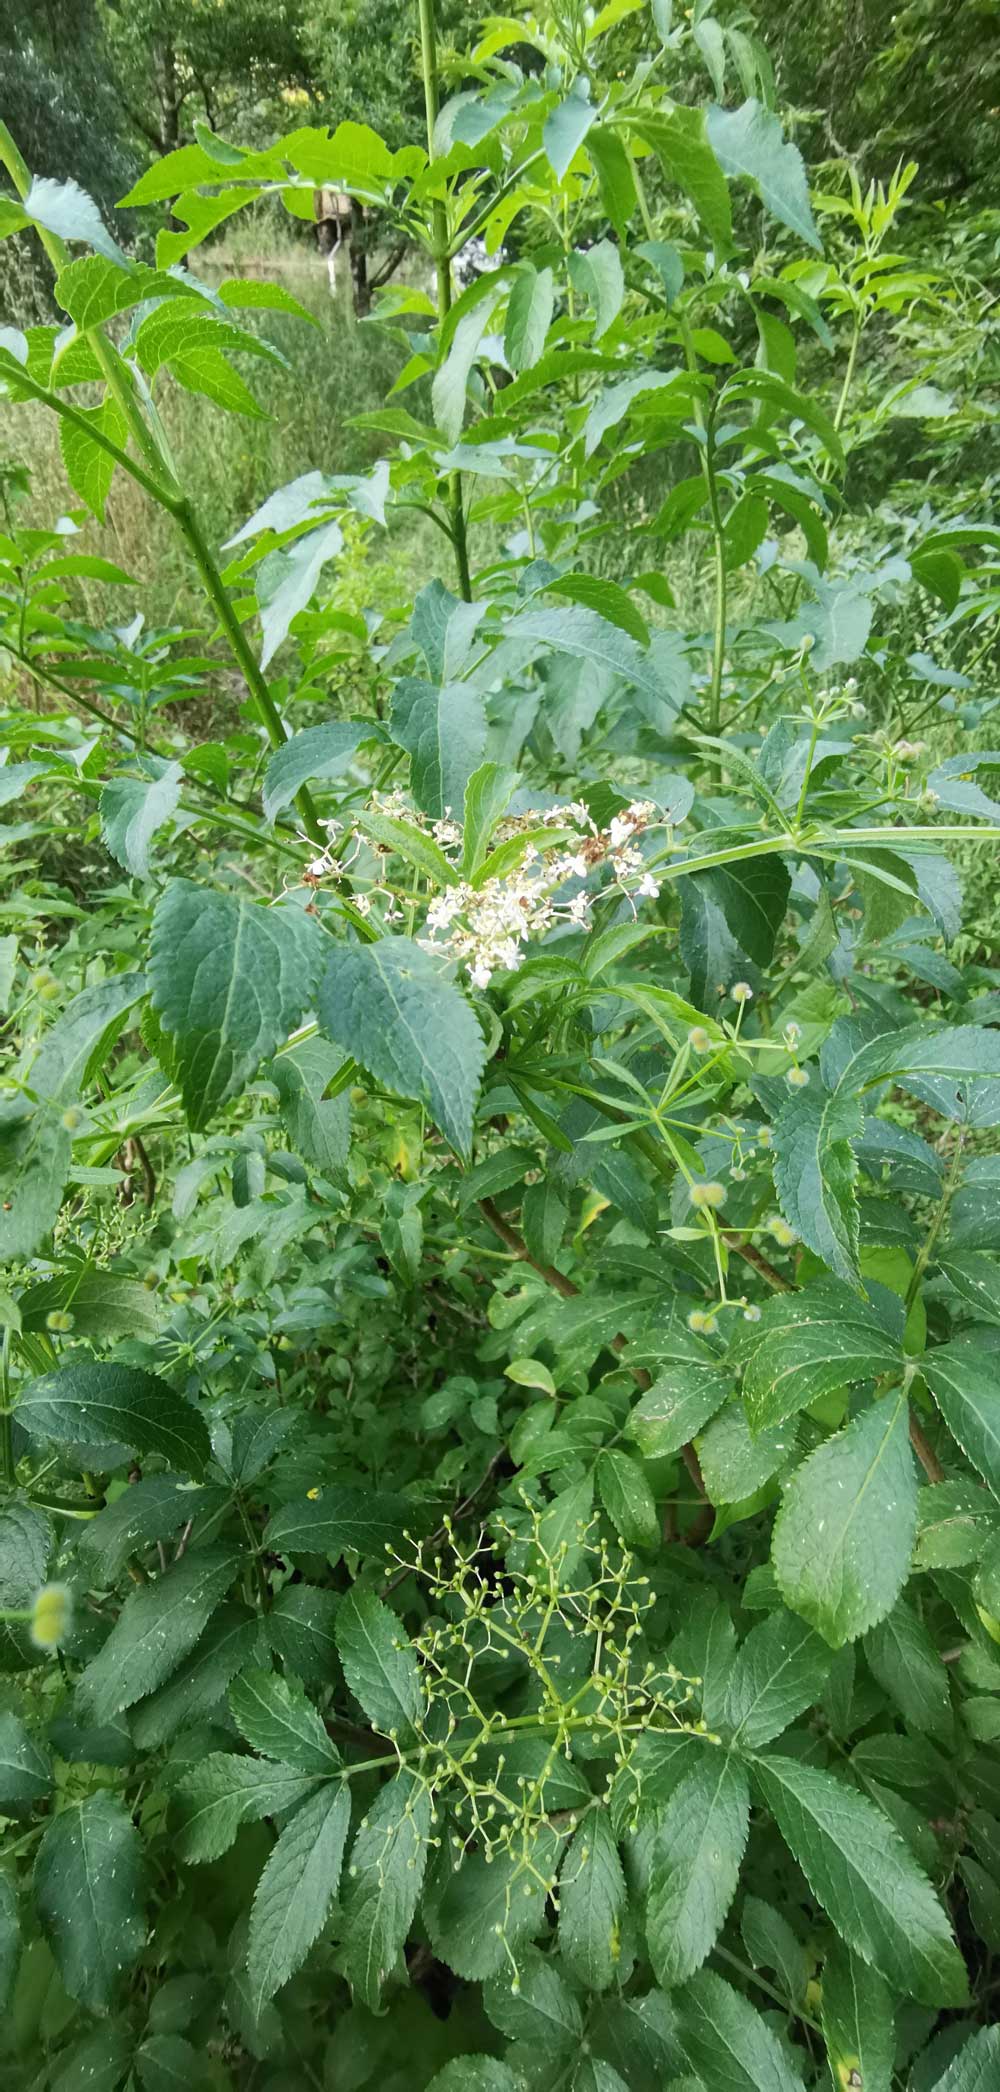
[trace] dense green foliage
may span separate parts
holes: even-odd
[[[1000,977],[992,940],[1000,751],[988,748],[999,535],[981,485],[991,416],[985,302],[961,241],[909,254],[913,165],[865,188],[843,167],[811,189],[748,22],[628,0],[488,22],[442,107],[431,0],[420,0],[425,128],[386,140],[351,116],[247,148],[206,127],[140,174],[125,203],[167,220],[142,260],[76,183],[33,173],[3,126],[0,236],[40,244],[54,275],[57,322],[0,329],[4,426],[55,426],[71,511],[39,521],[22,467],[0,473],[0,663],[5,674],[0,1107],[0,2052],[6,2083],[43,2092],[225,2092],[988,2092],[1000,2079],[994,1972],[1000,1934]],[[375,316],[399,361],[390,399],[354,416],[362,468],[331,471],[325,449],[215,546],[170,438],[187,412],[257,421],[290,370],[271,336],[312,319],[280,281],[210,270],[213,238],[270,202],[308,218],[315,185],[345,188],[427,258]],[[147,623],[117,519],[124,511],[175,533],[185,580],[172,620]],[[459,293],[451,265],[472,232],[485,241],[485,268]]]

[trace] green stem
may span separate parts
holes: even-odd
[[[701,468],[708,498],[714,544],[714,604],[711,672],[708,709],[708,732],[718,736],[721,720],[721,701],[726,632],[728,579],[725,562],[724,525],[720,507],[714,461],[714,407],[706,417],[697,397],[694,404],[695,421],[704,438],[699,447]],[[688,370],[695,377],[699,376],[689,320],[682,314],[678,322]]]
[[[422,69],[429,159],[432,163],[436,155],[434,135],[438,112],[437,44],[433,0],[419,0],[419,11]],[[432,224],[439,326],[443,326],[452,305],[452,283],[447,208],[443,198],[436,198],[432,205]],[[452,472],[448,479],[449,528],[454,548],[461,595],[465,601],[472,601],[466,522],[460,473]]]
[[[919,1292],[924,1275],[933,1253],[956,1187],[961,1163],[964,1141],[964,1129],[959,1129],[958,1137],[947,1167],[940,1196],[927,1233],[916,1259],[905,1297],[905,1308],[908,1313]]]
[[[13,1489],[16,1477],[16,1468],[13,1451],[9,1366],[11,1329],[5,1326],[0,1347],[0,1478],[7,1489]]]

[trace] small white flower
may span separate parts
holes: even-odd
[[[808,1086],[810,1080],[809,1071],[801,1066],[795,1066],[787,1072],[786,1081],[788,1086],[794,1089],[801,1089]]]
[[[729,991],[731,999],[740,1004],[746,1004],[752,999],[753,991],[750,985],[745,981],[737,981]]]
[[[637,889],[638,895],[656,899],[661,891],[658,882],[649,871],[642,876]]]

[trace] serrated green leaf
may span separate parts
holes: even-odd
[[[646,1458],[659,1458],[678,1451],[721,1407],[733,1392],[733,1378],[711,1347],[686,1330],[676,1329],[670,1333],[668,1355],[659,1362],[652,1385],[630,1412],[625,1430]]]
[[[510,2039],[544,2045],[546,2055],[574,2051],[584,2031],[582,2013],[576,1996],[560,1970],[557,1959],[528,1948],[519,1959],[516,1990],[512,1985],[509,1975],[502,1973],[485,1988],[484,2005],[491,2022]]]
[[[265,1761],[223,1753],[211,1753],[180,1781],[173,1802],[174,1843],[179,1857],[191,1865],[218,1859],[233,1843],[243,1823],[284,1814],[300,1805],[317,1791],[317,1777]]]
[[[200,1473],[211,1449],[204,1420],[197,1410],[154,1375],[132,1367],[71,1360],[56,1371],[26,1384],[18,1404],[19,1421],[31,1437],[84,1447],[102,1447],[110,1442],[123,1444],[132,1451],[159,1453],[181,1472]]]
[[[710,144],[725,174],[747,177],[754,182],[768,211],[816,250],[822,248],[810,207],[807,180],[802,158],[796,146],[784,140],[778,118],[752,97],[734,111],[713,107],[707,112],[706,127]]]
[[[292,735],[270,758],[264,777],[262,800],[265,817],[271,823],[290,805],[303,785],[318,780],[324,782],[340,777],[350,768],[359,747],[365,743],[382,741],[384,734],[376,721],[330,720],[316,726],[306,728]]]
[[[842,1431],[819,1447],[794,1473],[787,1486],[772,1540],[772,1563],[784,1600],[835,1648],[865,1632],[892,1610],[908,1573],[916,1530],[917,1482],[909,1441],[907,1404],[904,1395],[894,1393],[866,1408]]]
[[[609,1988],[616,1978],[621,1952],[621,1930],[626,1908],[626,1885],[612,1827],[604,1810],[589,1813],[571,1840],[560,1870],[558,1943],[562,1959],[587,1990],[598,1993]]]
[[[96,2012],[109,2010],[123,1976],[133,1965],[146,1939],[143,1897],[141,1841],[127,1810],[118,1798],[100,1791],[66,1807],[47,1825],[33,1872],[35,1904],[67,1992]]]
[[[436,2074],[426,2092],[517,2092],[518,2080],[506,2063],[484,2054],[467,2054],[455,2058]]]
[[[518,785],[519,780],[517,770],[487,761],[470,775],[465,788],[464,805],[462,873],[465,878],[474,883],[488,855],[492,835]]]
[[[765,1757],[757,1760],[752,1777],[812,1890],[846,1944],[902,1994],[933,2006],[960,2005],[967,1995],[966,1973],[944,1910],[884,1813],[837,1776],[787,1757]]]
[[[1000,1393],[994,1361],[958,1340],[935,1348],[921,1362],[922,1373],[951,1434],[996,1495],[1000,1495]]]
[[[337,1644],[346,1682],[375,1729],[406,1742],[421,1723],[424,1712],[424,1697],[416,1658],[396,1615],[371,1592],[354,1588],[347,1594],[338,1612],[336,1627]]]
[[[573,92],[554,107],[547,117],[543,129],[543,147],[557,181],[562,182],[580,146],[586,137],[597,115],[597,107],[582,93]]]
[[[934,2087],[934,2092],[991,2092],[1000,2070],[1000,2027],[992,2026],[982,2029],[968,2040]]]
[[[758,1323],[738,1325],[731,1353],[734,1362],[744,1364],[743,1392],[751,1428],[755,1431],[778,1425],[824,1394],[902,1369],[903,1355],[865,1301],[845,1283],[825,1277],[809,1284],[798,1293],[774,1296],[765,1303]]]
[[[340,1761],[322,1719],[296,1680],[257,1669],[245,1672],[230,1687],[228,1697],[230,1711],[244,1739],[260,1754],[307,1773],[326,1774],[335,1771]]]
[[[49,1795],[52,1784],[51,1765],[47,1754],[38,1744],[17,1715],[10,1711],[0,1713],[0,1808],[12,1813]]]
[[[624,1451],[605,1447],[599,1455],[595,1473],[598,1493],[615,1529],[626,1544],[647,1548],[657,1547],[661,1535],[653,1495],[643,1469],[639,1462]]]
[[[709,140],[703,110],[678,106],[671,109],[668,115],[642,119],[635,128],[657,155],[668,178],[674,181],[691,201],[717,253],[724,257],[730,248],[732,235],[731,211],[727,184]]]
[[[348,1485],[336,1485],[319,1491],[316,1496],[283,1506],[273,1515],[264,1535],[268,1551],[290,1553],[320,1553],[337,1557],[347,1552],[383,1557],[387,1548],[400,1548],[409,1525],[418,1523],[418,1509],[403,1497]]]
[[[543,354],[554,307],[554,278],[550,267],[537,270],[528,263],[515,279],[509,298],[504,341],[505,355],[510,368],[516,373],[532,368]]]
[[[892,2092],[895,2040],[893,1998],[879,1973],[837,1941],[825,1959],[822,1981],[822,2024],[831,2074],[837,2087],[850,2085],[852,2072],[859,2078],[866,2092]]]
[[[207,1623],[238,1571],[239,1553],[228,1545],[215,1544],[190,1552],[154,1582],[141,1585],[129,1594],[103,1647],[85,1668],[77,1687],[78,1703],[96,1722],[106,1722],[153,1691],[167,1679],[196,1644]]]
[[[473,1117],[486,1050],[475,1016],[459,990],[446,979],[432,957],[408,939],[393,936],[364,947],[334,947],[318,990],[317,1004],[322,1027],[376,1079],[398,1094],[424,1102],[435,1122],[461,1157],[469,1155]]]
[[[819,1698],[833,1661],[828,1645],[807,1624],[781,1609],[750,1632],[739,1651],[726,1684],[722,1726],[730,1732],[734,1748],[753,1752],[771,1741]]]
[[[128,426],[117,402],[110,393],[97,408],[77,408],[80,420],[59,419],[59,441],[64,466],[70,485],[100,522],[104,523],[106,503],[117,467],[115,459],[97,438],[98,434],[108,438],[121,449],[127,448]],[[92,436],[80,422],[87,424],[97,433]]]
[[[153,836],[174,814],[179,801],[183,771],[179,762],[165,764],[157,777],[150,779],[123,774],[109,780],[101,793],[100,812],[102,838],[109,853],[135,877],[145,878],[149,871],[149,849]]]
[[[685,2056],[709,2092],[777,2092],[804,2092],[802,2079],[789,2062],[785,2050],[758,2012],[732,1987],[711,1971],[701,1971],[686,1987],[679,2000],[679,2036]]]
[[[250,1984],[257,2010],[295,1973],[318,1937],[338,1887],[351,1810],[349,1789],[344,1784],[334,1789],[327,1788],[305,1801],[282,1831],[261,1876],[251,1909],[247,1965]]]
[[[909,1726],[925,1733],[949,1736],[953,1727],[947,1668],[930,1633],[913,1607],[901,1599],[887,1617],[865,1636],[864,1649],[870,1669]]]
[[[129,1711],[129,1730],[138,1750],[152,1750],[203,1718],[212,1718],[221,1707],[227,1686],[242,1667],[260,1657],[259,1617],[239,1602],[231,1601],[219,1605],[193,1650],[166,1683]]]
[[[416,678],[406,678],[396,685],[389,721],[393,738],[411,757],[411,786],[419,808],[434,819],[459,816],[470,779],[482,762],[488,728],[482,698],[465,683],[447,683],[440,688]]]
[[[170,1041],[189,1123],[202,1128],[218,1108],[239,1091],[260,1064],[285,1039],[310,1002],[324,956],[324,941],[315,921],[291,906],[265,907],[257,902],[174,879],[158,901],[153,920],[150,967],[153,1006]]]
[[[380,2008],[382,1987],[402,1951],[416,1909],[425,1871],[432,1818],[430,1795],[408,1772],[400,1772],[383,1786],[355,1836],[343,1896],[344,1930],[340,1964],[356,1998],[374,2012]]]
[[[546,1893],[544,1884],[551,1876],[557,1856],[557,1834],[548,1824],[541,1824],[525,1841],[525,1847],[499,1851],[489,1864],[482,1850],[466,1855],[450,1877],[433,1912],[426,1913],[434,1951],[456,1975],[473,1982],[488,1979],[515,1957],[520,1945],[533,1939],[544,1923]]]
[[[646,1930],[650,1959],[658,1981],[667,1989],[690,1978],[711,1951],[735,1895],[749,1824],[749,1791],[745,1770],[724,1751],[707,1748],[704,1759],[678,1785],[660,1816],[654,1845],[646,1914]]]
[[[143,2040],[135,2054],[135,2066],[143,2092],[190,2092],[191,2085],[197,2083],[201,2068],[198,2051],[179,2034],[152,2034]]]

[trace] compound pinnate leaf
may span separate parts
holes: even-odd
[[[247,1743],[265,1756],[308,1773],[320,1775],[335,1772],[340,1761],[320,1715],[295,1680],[255,1669],[245,1672],[229,1687],[229,1709]]]
[[[325,1031],[375,1078],[397,1094],[422,1101],[449,1142],[464,1159],[471,1145],[473,1117],[485,1058],[485,1046],[477,1020],[461,992],[442,974],[437,963],[418,945],[403,937],[386,937],[371,945],[333,948],[318,993],[318,1011]]]
[[[101,1791],[63,1809],[48,1825],[40,1847],[34,1873],[35,1904],[68,1994],[99,2013],[110,2009],[123,1974],[133,1965],[146,1939],[143,1893],[141,1841],[127,1810],[116,1797]]]
[[[134,1367],[72,1360],[52,1373],[28,1383],[18,1403],[19,1421],[31,1437],[85,1448],[121,1444],[134,1452],[159,1454],[181,1473],[200,1473],[211,1451],[208,1432],[202,1415],[157,1376]]]
[[[726,1982],[710,1971],[701,1971],[686,1987],[678,2000],[680,2040],[683,2052],[706,2089],[717,2087],[723,2092],[803,2092],[803,2080],[788,2061],[785,2050],[755,2008]]]
[[[589,1812],[570,1843],[560,1873],[558,1948],[567,1966],[589,1990],[601,1992],[614,1982],[620,1960],[622,1923],[626,1907],[626,1885],[613,1831],[605,1811]]]
[[[773,1532],[772,1563],[784,1600],[835,1648],[865,1632],[892,1610],[909,1570],[916,1530],[917,1488],[915,1467],[909,1443],[906,1398],[894,1393],[864,1410],[842,1431],[821,1445],[791,1476]]]
[[[382,1987],[403,1948],[416,1909],[425,1870],[432,1817],[429,1794],[409,1773],[399,1773],[383,1787],[359,1828],[353,1844],[343,1896],[344,1931],[340,1965],[356,1997],[373,2011],[380,2009]]]
[[[350,1793],[345,1784],[333,1789],[325,1788],[302,1805],[282,1831],[261,1876],[251,1910],[248,1951],[248,1969],[251,1991],[258,2009],[294,1974],[320,1933],[337,1890],[350,1819]]]
[[[784,1756],[757,1759],[753,1779],[810,1887],[846,1944],[877,1970],[894,1989],[929,2006],[960,2005],[967,1995],[966,1972],[945,1912],[890,1821],[875,1804],[834,1775]]]
[[[170,883],[157,905],[153,921],[150,967],[153,1006],[171,1043],[173,1065],[191,1126],[203,1127],[221,1105],[237,1093],[258,1067],[286,1038],[310,1002],[324,956],[324,940],[316,922],[291,906],[272,907],[176,878]]]
[[[396,1615],[371,1592],[352,1589],[344,1599],[337,1616],[337,1643],[346,1682],[375,1728],[403,1740],[412,1736],[424,1713],[424,1699],[416,1658]]]
[[[650,1959],[658,1981],[666,1988],[685,1981],[701,1966],[715,1943],[735,1894],[747,1838],[750,1799],[746,1771],[723,1751],[706,1747],[705,1760],[684,1777],[666,1804],[657,1828],[647,1903],[646,1928]]]
[[[189,1552],[160,1578],[135,1588],[126,1600],[106,1642],[81,1675],[77,1690],[80,1703],[97,1723],[106,1722],[156,1689],[192,1650],[237,1572],[240,1558],[235,1548],[221,1543]]]

